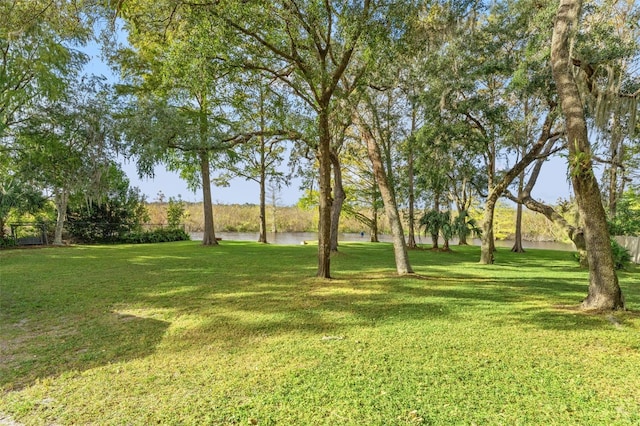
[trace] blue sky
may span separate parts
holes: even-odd
[[[154,178],[138,178],[135,162],[122,162],[123,169],[129,178],[132,186],[138,187],[147,197],[148,202],[157,199],[157,194],[161,191],[166,198],[180,196],[186,201],[202,201],[201,189],[195,193],[187,188],[186,182],[181,179],[177,173],[168,171],[162,166],[156,167]],[[554,203],[560,198],[567,198],[572,194],[566,172],[567,168],[565,158],[553,158],[545,163],[540,176],[532,194],[534,198],[550,203]],[[212,198],[215,203],[224,204],[243,204],[247,203],[258,204],[259,200],[259,189],[257,183],[238,178],[231,181],[231,185],[227,187],[220,187],[212,186]],[[115,77],[111,70],[100,58],[99,45],[91,44],[82,50],[89,54],[92,58],[85,68],[85,72],[89,74],[103,75],[113,80]],[[288,187],[283,187],[279,197],[279,205],[295,205],[302,195],[300,187],[300,181],[296,180]]]
[[[202,201],[202,190],[198,189],[196,193],[187,188],[186,184],[177,173],[168,171],[162,166],[156,167],[154,178],[138,178],[135,163],[123,161],[122,166],[130,180],[132,186],[138,187],[147,197],[147,201],[153,201],[157,199],[158,192],[162,191],[166,198],[181,196],[183,200],[193,202]],[[231,181],[230,187],[217,187],[212,184],[212,199],[215,204],[259,204],[259,188],[256,182],[238,178]],[[299,189],[300,182],[296,180],[288,187],[283,187],[278,196],[278,204],[287,206],[296,204],[303,192]]]
[[[131,185],[139,188],[147,197],[148,202],[156,199],[160,190],[167,198],[180,196],[186,201],[202,201],[202,190],[198,189],[195,193],[188,188],[186,182],[179,177],[178,173],[169,171],[162,165],[155,167],[154,178],[139,178],[136,167],[135,161],[128,161],[122,160],[121,165],[130,180]],[[259,188],[257,183],[238,178],[231,181],[230,187],[217,187],[212,184],[212,196],[214,203],[225,204],[243,204],[248,203],[259,204]],[[100,46],[95,43],[91,43],[80,49],[92,58],[85,67],[85,73],[105,76],[111,81],[115,81],[117,77],[101,57]],[[304,192],[299,189],[300,181],[296,180],[288,187],[284,187],[279,195],[279,205],[295,205]],[[120,33],[121,38],[126,36]]]

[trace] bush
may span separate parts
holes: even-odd
[[[156,229],[152,231],[131,233],[122,238],[120,242],[133,244],[148,243],[155,243],[179,241],[185,241],[190,240],[190,235],[181,229],[172,229],[166,228],[164,229]]]
[[[626,248],[619,244],[616,240],[612,238],[611,241],[612,251],[613,253],[614,265],[616,269],[624,269],[630,263],[631,257],[630,253]]]
[[[2,237],[4,238],[0,238],[0,249],[5,248],[14,247],[17,245],[15,240],[11,237]]]
[[[85,243],[107,243],[118,242],[131,232],[138,232],[141,228],[141,224],[148,220],[148,215],[144,202],[144,196],[139,189],[130,187],[129,182],[124,173],[114,164],[105,175],[105,188],[102,193],[87,200],[86,195],[82,193],[74,194],[70,200],[67,215],[66,229],[75,240]]]
[[[170,229],[178,229],[180,226],[185,216],[186,205],[179,195],[177,199],[175,199],[172,197],[169,198],[169,202],[167,208],[167,222]]]

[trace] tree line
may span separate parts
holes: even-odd
[[[239,175],[260,184],[260,241],[266,242],[267,187],[286,184],[294,173],[305,177],[309,188],[307,199],[318,207],[318,278],[331,278],[331,252],[338,250],[337,232],[341,215],[352,214],[373,230],[381,209],[390,224],[398,274],[412,274],[407,250],[415,246],[416,227],[430,228],[432,233],[471,230],[468,212],[473,202],[483,202],[481,264],[495,263],[494,212],[501,197],[540,213],[566,230],[589,269],[589,288],[584,309],[615,309],[625,307],[613,263],[609,226],[634,196],[638,154],[639,30],[640,8],[633,2],[618,0],[540,2],[536,0],[477,1],[293,0],[208,0],[196,2],[184,0],[69,0],[65,2],[2,0],[0,93],[0,121],[2,186],[19,188],[25,196],[46,193],[56,202],[58,240],[70,205],[99,206],[112,189],[109,183],[126,181],[116,161],[117,156],[136,159],[139,174],[150,176],[158,163],[178,172],[194,188],[202,189],[205,234],[203,245],[216,245],[211,188]],[[564,156],[579,215],[577,225],[566,220],[558,209],[535,198],[532,192],[548,158]],[[99,39],[105,57],[120,76],[117,84],[82,74],[87,58],[77,47]],[[0,204],[9,205],[10,197],[2,196]],[[603,169],[599,182],[595,170]]]

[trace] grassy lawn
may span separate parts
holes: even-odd
[[[218,248],[202,247],[197,241],[154,245],[51,248],[0,252],[0,420],[4,415],[23,424],[133,424],[391,425],[432,424],[523,424],[567,425],[640,424],[640,277],[636,268],[619,274],[630,311],[587,315],[574,308],[587,293],[587,273],[577,267],[570,253],[530,250],[522,256],[500,249],[495,266],[478,265],[478,247],[454,247],[455,253],[411,252],[416,277],[395,277],[392,248],[387,244],[345,244],[332,261],[333,281],[315,280],[316,248],[312,246],[262,246],[255,243],[226,242]]]

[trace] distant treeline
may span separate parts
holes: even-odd
[[[213,206],[214,222],[216,231],[231,232],[259,232],[259,206],[251,204],[219,204]],[[318,227],[318,214],[317,209],[305,209],[295,206],[277,207],[275,211],[275,231],[280,232],[316,232]],[[523,214],[523,239],[529,241],[555,241],[570,242],[563,231],[541,215],[525,210]],[[515,232],[515,221],[516,213],[515,208],[503,203],[496,208],[495,227],[495,235],[497,239],[512,239]],[[203,232],[203,203],[185,203],[185,216],[183,220],[186,232]],[[167,225],[167,202],[154,202],[147,205],[151,224]],[[354,218],[343,213],[340,222],[340,232],[354,233],[369,232],[368,228]],[[381,234],[390,233],[387,218],[380,212],[378,227]],[[267,227],[269,232],[273,231],[274,217],[274,211],[272,207],[267,207]],[[472,216],[480,222],[482,216],[480,211],[471,211]],[[423,231],[418,229],[416,224],[416,234],[423,234]],[[369,212],[362,212],[369,216]],[[421,214],[417,213],[417,220]]]

